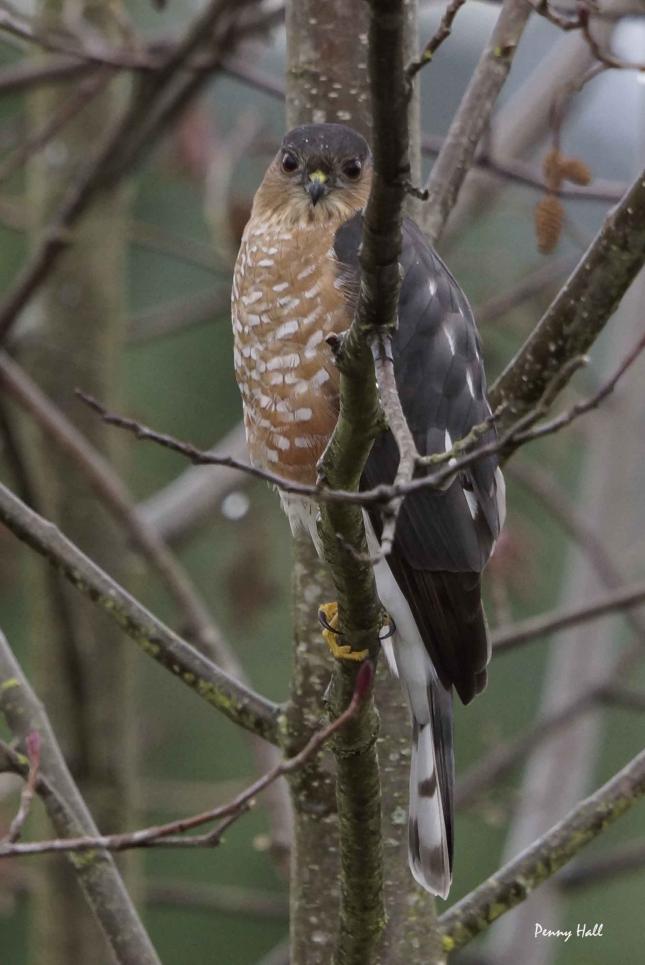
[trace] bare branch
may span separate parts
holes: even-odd
[[[302,750],[292,757],[284,759],[229,802],[192,816],[131,832],[109,835],[94,834],[26,843],[0,842],[0,859],[18,855],[98,851],[122,851],[131,849],[166,845],[184,847],[217,846],[221,841],[223,831],[252,807],[256,796],[280,778],[300,768],[321,749],[323,745],[357,715],[371,688],[373,673],[372,663],[367,661],[362,664],[356,679],[354,692],[348,705],[340,715],[313,735]],[[177,837],[189,831],[215,821],[221,821],[214,830],[199,836]]]
[[[535,888],[552,876],[610,824],[630,809],[645,792],[645,751],[642,751],[624,768],[593,794],[581,802],[562,820],[517,857],[507,864],[446,912],[440,919],[444,949],[449,952],[462,947],[487,928],[495,920],[528,897]]]
[[[439,26],[437,30],[427,43],[419,58],[408,65],[406,69],[406,77],[409,83],[423,67],[430,62],[438,49],[446,39],[450,36],[453,22],[458,12],[466,1],[464,0],[450,0],[441,19]]]
[[[81,592],[103,608],[145,652],[198,693],[205,701],[244,728],[272,742],[276,742],[279,707],[231,678],[156,618],[76,547],[52,524],[31,510],[5,487],[0,485],[0,518],[17,537],[29,545],[59,571]]]
[[[496,653],[505,652],[536,639],[566,628],[598,619],[607,614],[637,606],[645,602],[645,582],[631,586],[624,587],[588,604],[567,609],[554,611],[543,615],[527,619],[510,626],[497,628],[492,632],[492,644]]]
[[[266,890],[179,879],[164,879],[150,881],[146,888],[146,899],[149,904],[174,908],[200,909],[211,913],[215,912],[233,916],[239,915],[245,919],[259,919],[285,922],[288,917],[288,902],[282,894]]]
[[[477,761],[460,777],[455,790],[455,808],[462,809],[468,807],[487,789],[493,785],[520,763],[535,746],[566,728],[582,714],[589,712],[600,697],[600,688],[593,688],[568,703],[560,709],[539,718],[529,729],[515,737],[498,743]]]
[[[528,490],[533,497],[538,499],[559,524],[570,539],[574,541],[586,556],[600,580],[608,589],[619,589],[624,582],[622,574],[615,564],[591,519],[582,514],[555,479],[544,470],[534,464],[528,467],[514,459],[507,467],[506,472]],[[625,613],[625,618],[635,633],[645,636],[645,620],[638,614],[630,610]]]
[[[374,362],[381,403],[389,429],[395,439],[399,452],[399,462],[393,485],[409,483],[421,458],[404,414],[396,385],[390,335],[386,336],[373,343]],[[397,497],[385,508],[381,540],[380,551],[385,557],[391,552],[394,541],[397,520],[403,501],[403,497]]]
[[[567,869],[557,877],[557,885],[565,891],[576,890],[614,879],[618,876],[642,869],[645,862],[645,842],[638,840],[616,848],[595,858],[591,858],[579,863],[575,863],[573,867]]]
[[[10,845],[20,839],[23,827],[29,815],[39,775],[41,752],[41,739],[38,731],[33,731],[25,736],[25,745],[29,764],[26,782],[21,793],[19,808],[11,823],[6,836],[0,840],[0,846],[5,843]]]
[[[611,69],[645,71],[645,63],[632,62],[624,60],[603,49],[592,34],[590,28],[590,17],[594,11],[589,0],[578,0],[577,7],[579,24],[583,35],[595,58],[604,66]]]
[[[55,83],[63,83],[67,81],[84,75],[92,70],[92,66],[73,59],[61,58],[52,59],[42,63],[34,63],[30,60],[21,61],[17,64],[6,67],[0,70],[0,95],[17,93],[44,85]]]
[[[642,646],[640,641],[623,651],[613,665],[609,674],[603,679],[595,679],[583,690],[565,704],[540,716],[526,732],[496,745],[490,752],[474,764],[462,777],[456,789],[456,802],[458,807],[465,807],[484,790],[509,771],[518,763],[539,743],[569,726],[582,714],[589,712],[600,702],[610,703],[620,681],[632,672],[633,665],[642,658]],[[634,699],[629,704],[630,709],[634,709]]]
[[[250,481],[249,477],[233,469],[220,468],[219,472],[198,467],[190,467],[181,473],[171,482],[138,505],[138,512],[171,544],[184,538],[210,514],[230,491],[242,487]],[[240,423],[224,435],[221,440],[208,452],[214,455],[228,455],[234,460],[241,463],[247,451],[244,426]]]
[[[5,353],[0,352],[0,384],[35,420],[51,440],[70,456],[102,502],[127,531],[136,547],[158,573],[183,614],[187,635],[194,638],[201,649],[220,664],[226,672],[242,680],[245,675],[237,658],[214,623],[208,608],[197,592],[189,577],[157,532],[139,514],[125,485],[106,459],[101,455],[53,402],[43,394],[34,381]]]
[[[643,336],[623,360],[609,379],[592,396],[585,400],[575,404],[556,417],[526,430],[520,429],[511,433],[510,443],[513,448],[524,442],[540,438],[558,431],[568,425],[578,417],[598,407],[613,391],[619,380],[645,349],[645,336]],[[569,380],[569,365],[576,359],[569,359],[558,375],[557,392],[562,388],[561,379]],[[550,394],[548,387],[542,399]],[[508,454],[508,448],[505,443],[503,447]]]
[[[609,706],[620,708],[641,713],[645,712],[645,694],[639,691],[628,688],[616,683],[610,684],[602,688],[599,698],[603,703]]]
[[[170,304],[165,304],[141,312],[133,318],[129,328],[128,338],[131,343],[140,344],[157,338],[171,336],[191,328],[211,322],[214,316],[230,313],[230,291],[208,291],[203,294],[192,294],[188,297],[179,299]]]
[[[637,178],[618,206],[610,213],[588,250],[533,332],[492,388],[490,398],[494,408],[506,400],[509,404],[502,418],[502,424],[507,425],[538,402],[552,378],[570,358],[586,353],[617,307],[645,260],[645,170]]]
[[[133,544],[164,583],[182,615],[184,626],[183,631],[207,657],[213,660],[230,676],[245,686],[249,686],[249,681],[242,665],[211,614],[210,609],[181,564],[168,547],[159,533],[136,508],[127,488],[110,464],[75,427],[52,401],[46,397],[24,371],[4,353],[0,351],[0,386],[28,412],[51,440],[70,457],[107,509],[129,534]],[[273,789],[268,804],[276,839],[289,840],[279,828],[286,806],[286,787],[279,785]],[[264,769],[274,762],[276,751],[254,733],[251,737],[252,748],[260,769]]]
[[[49,817],[57,833],[62,836],[99,833],[68,770],[44,709],[31,689],[4,636],[0,633],[0,708],[12,732],[25,743],[30,734],[37,732],[41,740],[39,769],[34,781],[36,791],[42,798]],[[119,965],[161,965],[124,886],[112,857],[105,853],[87,855],[84,861],[71,862],[89,904],[98,921]],[[31,767],[27,758],[5,746],[4,751],[5,763],[26,777]]]
[[[488,299],[474,308],[474,314],[481,331],[488,324],[498,324],[501,317],[511,312],[521,303],[534,297],[550,286],[561,281],[563,277],[573,269],[577,260],[567,256],[558,259],[550,260],[524,275],[518,282],[505,292],[492,296]]]
[[[247,8],[257,0],[212,0],[190,25],[184,37],[162,61],[155,74],[155,83],[139,86],[122,116],[108,132],[77,179],[69,187],[55,216],[0,306],[0,340],[4,339],[21,311],[57,262],[59,257],[72,241],[72,230],[87,207],[102,190],[123,176],[140,157],[144,150],[148,150],[166,126],[199,90],[212,70],[244,34],[247,27]],[[209,59],[208,68],[183,75],[182,68],[201,46],[207,48]]]
[[[102,69],[85,78],[81,78],[76,89],[60,107],[39,130],[34,131],[0,166],[0,182],[7,179],[17,171],[36,152],[49,142],[63,127],[86,107],[97,94],[102,90],[112,77],[112,71]]]
[[[427,185],[429,199],[423,210],[422,226],[433,245],[437,242],[453,207],[466,174],[473,163],[477,146],[486,127],[498,95],[508,75],[516,50],[532,9],[527,0],[504,0],[497,22],[488,43],[472,76],[457,113],[450,126],[445,142],[433,167]]]
[[[529,408],[495,440],[481,445],[475,445],[489,424],[476,425],[468,435],[454,444],[451,450],[429,456],[417,456],[417,465],[448,465],[424,476],[359,492],[354,489],[335,488],[328,467],[334,451],[345,452],[345,440],[341,446],[340,437],[348,432],[347,441],[366,448],[366,456],[374,434],[381,425],[376,392],[370,406],[365,406],[358,380],[351,410],[356,423],[350,432],[346,419],[340,419],[321,462],[320,478],[316,485],[300,484],[225,456],[214,455],[167,434],[157,432],[137,421],[108,412],[98,401],[77,389],[77,394],[107,422],[131,432],[138,438],[149,440],[184,455],[197,465],[225,465],[271,483],[280,491],[311,497],[324,506],[344,506],[387,505],[398,498],[425,488],[437,488],[457,472],[486,455],[511,452],[519,445],[555,433],[598,406],[614,389],[621,378],[645,348],[645,335],[624,359],[610,378],[592,395],[548,421],[537,423],[548,411],[553,401],[574,372],[587,362],[587,358],[575,356],[565,359],[561,368],[555,371],[534,408]],[[337,343],[337,360],[350,391],[349,370],[366,364],[366,358],[359,359],[363,348],[353,325],[346,337]],[[369,557],[364,550],[358,550],[344,535],[344,525],[340,524],[333,530],[333,540],[355,561],[369,563]],[[357,484],[362,461],[348,457],[349,484]],[[504,398],[492,417],[499,422],[511,406],[511,398]]]

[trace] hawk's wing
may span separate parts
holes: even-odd
[[[445,686],[454,685],[464,703],[484,688],[490,652],[480,594],[480,573],[490,555],[501,525],[497,489],[496,458],[488,455],[467,468],[442,491],[428,489],[408,496],[401,509],[393,550],[387,561],[406,598],[438,674]],[[403,408],[420,454],[443,452],[490,416],[479,339],[469,304],[454,278],[412,220],[404,219],[401,258],[402,280],[399,304],[399,324],[392,341],[395,375]],[[348,293],[356,290],[362,217],[359,213],[336,233],[335,252]],[[363,489],[392,481],[398,464],[398,448],[388,430],[377,437],[363,474]],[[382,528],[378,510],[369,513],[378,536]],[[481,440],[495,438],[493,428]]]

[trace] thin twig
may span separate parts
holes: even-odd
[[[140,516],[125,485],[110,464],[66,417],[64,413],[46,396],[24,370],[5,353],[0,352],[0,385],[23,409],[27,411],[52,441],[70,457],[105,506],[126,530],[137,549],[156,571],[165,584],[182,613],[186,634],[194,639],[204,652],[219,663],[226,672],[243,681],[244,673],[235,655],[216,626],[208,608],[185,571],[154,528]]]
[[[494,408],[507,399],[509,403],[501,422],[507,425],[538,402],[555,373],[560,372],[567,359],[585,354],[606,324],[643,264],[645,257],[645,172],[641,172],[626,193],[619,205],[610,212],[591,245],[534,330],[488,394]],[[513,450],[510,445],[507,455]]]
[[[473,166],[499,178],[518,183],[540,192],[544,191],[544,179],[540,170],[531,164],[516,158],[503,158],[489,153],[483,144],[475,155]],[[592,200],[616,202],[622,198],[627,186],[621,182],[603,179],[594,179],[592,184],[585,186],[573,185],[559,188],[555,193],[561,198],[571,200]],[[441,152],[446,139],[440,136],[427,134],[422,136],[422,152],[428,156],[436,156]]]
[[[530,728],[517,736],[498,743],[478,760],[460,777],[455,790],[455,808],[465,809],[481,796],[484,791],[496,784],[518,764],[523,761],[534,747],[558,733],[579,718],[581,714],[589,712],[600,698],[600,688],[593,688],[568,703],[563,707],[538,719]]]
[[[602,583],[609,589],[616,590],[624,584],[624,578],[620,569],[614,562],[605,543],[599,536],[592,520],[582,513],[552,475],[534,464],[529,467],[514,459],[507,468],[507,473],[511,479],[517,480],[535,498],[541,503],[560,525],[569,538],[575,542],[588,559],[590,564]],[[629,609],[624,616],[634,632],[641,636],[645,635],[645,618]]]
[[[25,736],[25,744],[29,765],[27,778],[21,793],[19,808],[11,823],[6,836],[0,840],[0,846],[17,842],[21,836],[23,827],[30,813],[39,775],[41,752],[41,739],[38,731],[33,731]]]
[[[613,881],[617,876],[636,871],[641,871],[645,862],[645,841],[631,841],[595,858],[590,858],[567,869],[557,877],[557,886],[565,891],[576,890],[595,885],[609,880]]]
[[[0,166],[0,182],[6,180],[22,167],[29,158],[47,144],[63,127],[86,107],[104,88],[114,75],[111,69],[100,69],[87,78],[81,79],[77,87],[70,95],[47,120],[40,129],[33,132]]]
[[[52,524],[30,509],[5,487],[0,485],[0,518],[15,535],[43,556],[81,592],[103,608],[145,652],[194,690],[208,703],[219,710],[236,723],[272,742],[277,742],[277,720],[280,710],[278,706],[230,677],[160,621],[85,555]]]
[[[590,17],[593,12],[588,1],[578,0],[577,7],[579,24],[583,35],[595,58],[606,67],[612,69],[645,71],[645,63],[624,60],[607,51],[603,50],[592,34],[590,28]]]
[[[394,363],[390,336],[379,336],[372,344],[376,376],[378,381],[380,400],[387,421],[388,427],[394,438],[399,452],[399,461],[393,485],[397,486],[408,482],[412,479],[420,457],[414,439],[403,411],[394,375]],[[395,536],[397,522],[404,497],[396,497],[383,509],[383,525],[380,543],[380,552],[386,557],[391,552]]]
[[[55,832],[62,837],[99,834],[94,821],[70,774],[44,709],[28,683],[3,634],[0,631],[0,711],[4,716],[11,732],[23,742],[36,731],[41,737],[39,772],[35,778],[35,788],[44,805]],[[119,965],[160,965],[159,959],[131,901],[111,855],[95,853],[82,861],[71,861],[71,866],[92,910]],[[30,762],[23,754],[6,745],[1,748],[4,766],[28,779]]]
[[[64,83],[72,79],[82,76],[96,68],[91,65],[77,61],[77,59],[57,58],[34,64],[30,58],[15,64],[5,67],[0,72],[0,95],[11,94],[54,83]]]
[[[429,192],[429,199],[423,210],[422,226],[432,243],[436,245],[454,205],[466,175],[473,164],[478,144],[485,130],[495,103],[508,74],[518,45],[531,13],[531,6],[524,0],[504,0],[498,19],[485,49],[473,74],[438,157],[434,164],[426,186]]]
[[[288,920],[288,902],[286,896],[267,890],[186,880],[164,878],[147,883],[145,900],[151,905],[175,908],[186,908],[233,916],[240,916],[246,920],[252,919],[278,921]]]
[[[450,36],[453,22],[459,10],[464,4],[466,0],[450,0],[441,19],[439,26],[437,30],[427,43],[419,58],[415,61],[411,62],[406,69],[406,79],[410,82],[423,67],[430,62],[438,49],[446,39]]]
[[[553,419],[535,424],[547,411],[553,400],[573,372],[586,362],[586,358],[577,356],[565,360],[543,392],[539,401],[493,441],[474,447],[464,454],[462,448],[476,442],[482,429],[477,425],[465,440],[458,440],[450,451],[427,457],[417,457],[420,464],[449,462],[448,466],[421,477],[390,485],[382,484],[372,489],[359,492],[347,489],[327,488],[325,475],[316,485],[295,483],[269,471],[260,469],[227,456],[217,456],[164,433],[160,433],[137,421],[111,413],[95,399],[82,391],[76,390],[79,397],[99,414],[104,421],[133,433],[137,438],[150,441],[181,454],[197,465],[221,465],[241,471],[270,483],[283,492],[312,497],[321,504],[374,505],[386,505],[396,498],[427,488],[437,488],[457,472],[486,456],[509,451],[524,443],[555,433],[598,406],[614,389],[617,383],[645,348],[645,335],[620,364],[610,379],[605,382],[595,394],[569,408]],[[502,397],[495,412],[495,418],[505,415],[508,408],[515,406],[515,401]]]
[[[122,177],[140,158],[143,151],[148,150],[162,132],[207,80],[209,73],[246,33],[246,7],[254,0],[238,0],[234,6],[231,0],[211,0],[203,11],[192,21],[182,39],[162,60],[155,75],[155,83],[138,85],[127,108],[92,154],[84,169],[69,187],[58,210],[44,232],[41,241],[25,264],[0,306],[0,341],[5,339],[19,314],[35,292],[52,270],[62,253],[72,241],[72,232],[83,212],[99,193]],[[207,48],[210,61],[208,69],[182,75],[182,68],[199,48],[201,44]]]
[[[252,807],[255,797],[278,779],[300,768],[321,749],[326,742],[356,716],[371,689],[374,668],[368,660],[362,664],[356,679],[354,693],[346,709],[335,719],[313,734],[301,751],[292,757],[282,760],[228,803],[191,816],[131,832],[109,835],[90,835],[25,843],[0,842],[0,858],[22,855],[32,855],[56,852],[117,851],[163,845],[187,847],[215,846],[220,843],[223,831]],[[175,837],[185,832],[215,821],[222,821],[214,830],[196,837]]]
[[[492,644],[496,654],[514,649],[537,638],[541,638],[566,628],[599,619],[606,614],[637,606],[645,602],[645,582],[628,587],[624,587],[588,604],[552,612],[525,620],[507,627],[496,628],[492,633]]]
[[[598,407],[613,391],[619,380],[645,349],[645,334],[636,344],[619,365],[612,376],[604,383],[596,393],[586,400],[577,403],[561,414],[530,429],[516,432],[511,440],[514,446],[520,445],[525,441],[538,439],[558,431],[568,425],[581,415],[586,413]]]

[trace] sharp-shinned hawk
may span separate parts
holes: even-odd
[[[232,298],[235,370],[242,396],[249,453],[252,463],[290,480],[314,484],[319,460],[335,426],[339,403],[339,375],[326,337],[350,328],[359,288],[362,215],[370,190],[373,163],[364,138],[344,125],[320,124],[296,128],[285,137],[256,194],[235,267]],[[494,457],[488,456],[460,471],[440,489],[423,489],[408,497],[401,508],[392,553],[374,566],[378,593],[397,630],[387,644],[388,660],[402,681],[414,722],[410,785],[409,852],[412,874],[428,891],[446,897],[451,883],[453,847],[453,802],[452,687],[465,704],[485,687],[490,648],[480,592],[480,575],[502,526],[504,485]],[[479,339],[469,304],[460,287],[411,219],[403,222],[398,326],[392,340],[395,375],[403,409],[420,454],[441,453],[490,417]],[[363,489],[393,481],[399,458],[393,435],[384,429],[376,439],[362,476]],[[315,502],[282,494],[282,500],[293,529],[304,526],[318,546]],[[365,512],[369,548],[376,549],[382,526],[378,511]],[[482,441],[495,437],[492,427]]]

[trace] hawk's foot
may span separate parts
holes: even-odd
[[[368,650],[356,651],[352,650],[350,645],[339,643],[338,618],[338,605],[335,601],[320,605],[318,612],[318,618],[323,628],[322,635],[332,654],[337,659],[363,661],[368,655]]]

